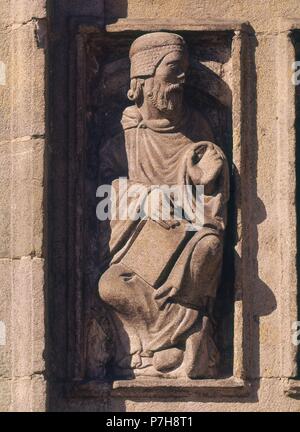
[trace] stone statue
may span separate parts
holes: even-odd
[[[128,98],[135,103],[124,110],[121,122],[122,132],[108,140],[102,148],[102,177],[112,183],[119,204],[131,185],[140,186],[141,194],[131,194],[129,204],[139,217],[111,220],[110,225],[111,233],[109,245],[110,263],[99,282],[100,297],[110,308],[115,334],[115,354],[112,365],[114,376],[127,378],[138,376],[205,378],[217,377],[219,354],[215,341],[215,323],[212,316],[214,301],[220,282],[223,257],[223,236],[226,224],[226,206],[229,196],[229,182],[228,167],[225,155],[214,142],[214,137],[208,122],[202,114],[185,104],[183,90],[189,61],[186,43],[180,35],[163,32],[144,34],[133,42],[129,54],[131,62],[131,80]],[[196,185],[204,185],[204,219],[201,227],[194,230],[186,228],[191,225],[190,211],[183,212],[184,216],[181,220],[175,217],[178,206],[171,196],[169,202],[171,209],[170,217],[163,219],[161,209],[167,200],[162,193],[149,213],[149,198],[161,191],[159,185],[190,185],[193,192]],[[127,177],[127,187],[120,187],[120,177]],[[193,211],[197,197],[194,193],[189,210]]]

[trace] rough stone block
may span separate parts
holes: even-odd
[[[0,380],[5,379],[11,377],[11,366],[12,368],[11,359],[11,351],[13,346],[11,336],[11,309],[12,305],[11,303],[12,275],[12,264],[11,260],[7,259],[0,259],[0,279],[1,283],[0,298]]]
[[[11,310],[12,316],[12,322],[13,360],[13,377],[21,377],[30,376],[32,373],[32,309],[33,305],[32,288],[32,261],[30,257],[26,257],[19,260],[13,260],[13,275],[12,298],[12,306]]]
[[[3,35],[5,49],[0,51],[0,60],[5,64],[5,85],[0,85],[0,141],[21,137],[36,135],[43,135],[45,131],[44,72],[44,50],[38,48],[35,36],[35,25],[33,21],[12,30]]]
[[[11,324],[12,328],[13,358],[13,377],[23,377],[43,373],[45,368],[43,355],[45,347],[44,285],[44,259],[26,257],[19,260],[13,260],[13,277],[12,300],[12,319]]]
[[[34,258],[32,261],[32,307],[33,305],[32,314],[32,372],[36,374],[44,372],[45,368],[44,349],[45,351],[45,296],[44,292],[45,288],[44,279],[45,278],[44,271],[44,260],[39,258]]]
[[[37,18],[42,18],[46,16],[46,0],[1,0],[1,11],[0,28],[11,28],[13,25],[26,23],[34,17]]]
[[[31,394],[32,402],[31,407],[33,412],[45,412],[47,409],[47,383],[42,376],[37,376],[32,379],[31,390]]]
[[[12,399],[10,409],[10,411],[17,412],[42,412],[46,411],[46,383],[41,375],[30,378],[18,379],[12,383]]]
[[[43,196],[44,140],[31,140],[29,141],[17,141],[12,144],[13,153],[12,154],[12,195],[11,199],[12,205],[12,257],[18,257],[32,255],[36,255],[41,256],[42,252],[43,238],[43,225],[44,221]]]
[[[0,380],[0,412],[8,412],[10,408],[11,398],[11,382],[8,380]]]
[[[0,245],[0,258],[9,257],[10,255],[10,247],[11,209],[11,147],[10,143],[6,142],[1,144],[0,145],[0,209],[1,207],[0,216],[0,236],[1,240]]]
[[[25,378],[21,379],[18,379],[12,382],[12,399],[10,409],[10,411],[15,412],[32,412],[32,380],[29,378]]]

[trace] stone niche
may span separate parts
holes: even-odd
[[[68,219],[68,267],[67,322],[68,344],[67,351],[68,375],[72,384],[72,394],[84,395],[85,391],[95,396],[107,386],[117,394],[128,394],[128,388],[133,388],[142,395],[151,388],[156,396],[165,385],[163,379],[148,380],[115,381],[110,371],[110,363],[113,353],[114,341],[109,312],[99,299],[97,288],[98,281],[107,264],[105,246],[109,233],[109,224],[97,220],[95,211],[99,200],[96,196],[97,187],[101,185],[100,156],[102,143],[118,131],[122,111],[130,104],[127,95],[129,84],[129,47],[136,37],[151,31],[171,31],[182,35],[188,44],[190,59],[190,68],[187,79],[186,96],[191,104],[204,113],[209,120],[218,144],[226,154],[230,167],[231,187],[228,214],[228,224],[225,241],[222,282],[218,292],[215,308],[218,323],[217,332],[217,341],[221,355],[219,378],[208,380],[193,380],[183,383],[171,380],[167,385],[174,388],[218,391],[223,392],[245,392],[247,388],[245,380],[247,364],[247,330],[245,324],[247,313],[246,252],[247,247],[242,234],[247,229],[246,204],[246,194],[241,194],[242,184],[247,185],[247,173],[243,168],[251,122],[249,113],[251,109],[246,102],[251,92],[251,81],[246,78],[250,73],[252,58],[248,44],[249,30],[247,25],[239,22],[196,22],[120,21],[106,26],[94,19],[75,19],[71,21],[69,126],[68,174],[69,178]]]

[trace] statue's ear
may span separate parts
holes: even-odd
[[[134,102],[139,103],[140,100],[142,96],[142,88],[144,85],[144,79],[140,78],[132,78],[130,82],[130,88],[127,93],[127,96],[130,101]]]
[[[134,101],[134,91],[130,88],[127,93],[127,96],[130,101]]]

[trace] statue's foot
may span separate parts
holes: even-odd
[[[176,348],[170,348],[161,351],[155,352],[153,356],[147,364],[143,362],[143,367],[139,367],[134,369],[134,374],[137,378],[141,376],[148,377],[171,378],[176,378],[180,376],[184,376],[184,370],[181,369],[182,361],[183,363],[184,354],[183,350]]]
[[[186,349],[184,359],[184,364],[187,376],[193,379],[214,378],[217,376],[218,370],[219,354],[213,338],[213,331],[210,319],[207,317],[203,317],[202,325],[199,325],[199,328],[187,338],[186,345]]]
[[[165,349],[164,350],[155,352],[153,358],[153,365],[158,372],[166,373],[172,371],[178,368],[182,363],[184,356],[184,351],[178,348],[174,347],[173,348]]]
[[[155,377],[164,378],[164,374],[156,370],[153,366],[151,366],[141,369],[139,368],[134,370],[133,372],[135,377]]]

